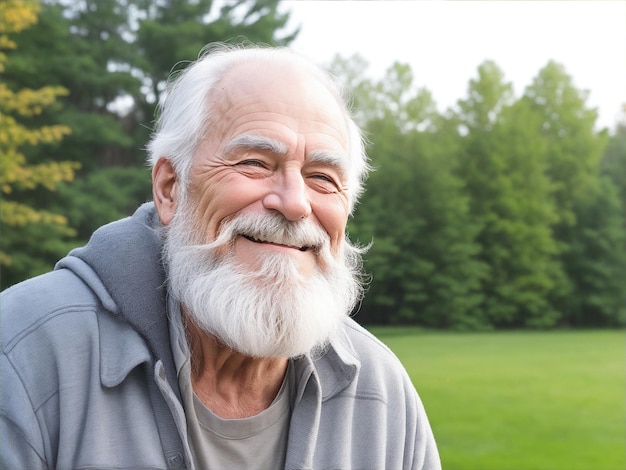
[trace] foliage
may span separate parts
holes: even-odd
[[[504,81],[503,72],[492,62],[487,62],[478,68],[478,78],[470,81],[467,100],[459,101],[459,112],[454,118],[463,132],[459,137],[462,141],[459,168],[470,197],[470,212],[473,220],[480,225],[476,240],[482,248],[478,258],[488,266],[489,274],[482,283],[483,302],[476,307],[486,316],[488,323],[494,326],[553,326],[558,318],[558,312],[549,304],[547,297],[556,287],[563,276],[555,259],[556,244],[551,235],[551,225],[555,217],[555,210],[550,200],[551,184],[546,175],[545,147],[537,131],[538,121],[522,102],[512,104],[512,86]]]
[[[70,185],[61,185],[58,191],[62,200],[74,200],[74,204],[66,208],[64,212],[74,228],[82,232],[87,232],[95,225],[99,227],[112,221],[125,217],[136,209],[138,204],[151,200],[151,192],[146,190],[146,180],[150,181],[150,173],[147,168],[135,167],[126,168],[113,166],[87,174]]]
[[[20,201],[19,194],[41,187],[48,191],[54,191],[60,182],[72,180],[78,164],[66,161],[50,161],[34,163],[27,157],[29,149],[59,141],[71,131],[65,125],[51,125],[32,128],[25,124],[31,117],[40,115],[46,107],[51,106],[59,96],[66,94],[66,89],[56,86],[46,86],[36,89],[25,88],[13,90],[4,81],[0,86],[0,112],[2,116],[2,125],[0,129],[0,186],[3,196],[0,219],[5,232],[0,243],[0,265],[7,267],[15,265],[17,270],[22,270],[25,265],[33,265],[38,267],[27,270],[25,274],[40,271],[39,257],[26,255],[20,249],[20,244],[34,233],[45,233],[59,239],[73,233],[63,216]],[[18,47],[12,35],[32,26],[37,21],[38,5],[34,3],[14,0],[0,4],[0,70],[5,70],[9,58],[5,51]],[[47,249],[40,245],[39,254]]]
[[[3,79],[7,89],[28,88],[34,90],[50,85],[45,90],[63,98],[22,118],[22,124],[28,128],[46,130],[49,136],[64,129],[72,128],[61,143],[45,147],[28,145],[28,159],[32,167],[57,171],[57,180],[44,173],[39,178],[53,185],[69,175],[60,171],[67,160],[79,162],[81,167],[74,185],[64,185],[52,195],[39,185],[28,191],[13,191],[14,200],[25,206],[38,206],[51,214],[57,211],[68,221],[67,232],[49,234],[58,237],[74,234],[73,245],[83,244],[99,225],[126,215],[151,196],[150,177],[145,168],[144,148],[150,133],[155,108],[173,66],[179,71],[196,58],[203,45],[213,41],[241,42],[250,41],[271,44],[288,44],[298,32],[284,32],[289,15],[278,10],[279,0],[240,0],[220,3],[208,0],[190,2],[139,0],[83,0],[79,2],[63,0],[49,0],[41,2],[22,2],[40,10],[38,26],[15,34],[21,48],[11,54]],[[68,244],[57,244],[42,252],[41,238],[35,233],[25,237],[12,249],[18,256],[38,258],[37,268],[26,263],[6,269],[3,281],[5,286],[50,268],[67,250]],[[10,164],[21,164],[12,155]],[[5,210],[12,210],[12,206],[5,204]]]
[[[406,368],[423,401],[437,441],[444,469],[453,470],[526,470],[613,470],[626,468],[626,455],[623,450],[625,435],[623,417],[626,410],[623,398],[623,333],[619,331],[593,331],[454,333],[431,332],[404,327],[400,330],[392,328],[376,328],[371,330],[396,353]]]
[[[614,134],[610,138],[605,152],[601,161],[600,170],[603,176],[609,178],[617,189],[619,198],[624,212],[623,220],[626,224],[626,104],[623,104],[623,111],[622,120],[618,122]]]
[[[365,129],[370,143],[369,152],[374,168],[360,206],[349,226],[350,237],[363,243],[374,242],[366,257],[366,267],[373,280],[356,319],[368,324],[415,324],[439,328],[474,329],[600,325],[615,326],[624,324],[626,264],[623,171],[624,155],[617,139],[603,164],[610,177],[602,176],[601,158],[607,143],[607,134],[594,129],[596,113],[586,107],[586,94],[576,89],[562,66],[551,61],[542,69],[521,98],[515,97],[501,70],[491,60],[479,65],[476,77],[470,80],[466,98],[459,101],[457,107],[441,116],[428,90],[414,88],[412,72],[407,65],[394,64],[379,82],[367,78],[367,62],[359,56],[349,59],[336,58],[329,68],[351,89],[357,110],[356,117]]]
[[[462,181],[454,174],[455,161],[449,157],[455,153],[454,140],[448,138],[451,131],[437,115],[435,105],[428,91],[412,89],[413,75],[405,64],[394,64],[379,83],[361,86],[354,94],[357,107],[363,108],[364,101],[373,109],[365,128],[373,143],[370,153],[375,170],[368,184],[368,190],[354,220],[350,225],[350,235],[364,243],[373,238],[374,243],[366,258],[367,269],[373,273],[373,281],[360,313],[366,313],[368,322],[385,323],[417,323],[429,326],[463,328],[488,327],[482,320],[469,314],[481,299],[477,289],[486,268],[474,259],[479,247],[473,242],[476,226],[469,217],[467,197],[463,193]],[[337,74],[344,70],[345,62],[337,61],[334,65]]]
[[[617,190],[609,179],[601,176],[601,161],[607,146],[608,136],[606,131],[596,132],[595,127],[597,112],[585,106],[587,93],[574,88],[571,78],[559,64],[550,61],[539,73],[522,98],[539,117],[541,125],[540,131],[547,150],[547,174],[553,183],[552,197],[558,217],[552,229],[559,248],[559,260],[567,277],[569,286],[552,294],[550,301],[562,315],[561,324],[574,325],[621,325],[626,317],[624,286],[626,280],[626,259],[623,211]]]

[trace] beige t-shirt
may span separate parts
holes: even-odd
[[[178,375],[180,389],[187,422],[188,442],[193,456],[195,468],[204,470],[219,469],[256,469],[263,470],[284,468],[291,411],[292,395],[296,389],[294,367],[289,363],[286,375],[278,394],[270,406],[255,416],[238,419],[224,419],[215,414],[203,404],[193,391],[191,383],[190,355],[178,307],[170,304],[169,314],[171,342]]]

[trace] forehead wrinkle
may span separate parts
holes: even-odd
[[[238,150],[254,150],[273,153],[279,155],[286,155],[288,152],[288,146],[284,143],[268,137],[251,134],[242,134],[235,137],[225,145],[223,152],[226,157]]]

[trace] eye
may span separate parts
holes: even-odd
[[[336,184],[333,178],[327,175],[323,174],[314,174],[309,177],[316,179],[317,179],[321,181],[324,181],[329,183]]]
[[[254,167],[263,168],[267,168],[267,165],[263,162],[259,160],[251,159],[247,159],[249,160],[244,160],[237,163],[239,165]]]
[[[257,158],[247,158],[236,162],[232,165],[239,173],[250,178],[263,178],[269,176],[272,172],[272,167],[271,163]]]
[[[322,193],[335,193],[340,192],[341,186],[336,178],[329,174],[316,172],[317,173],[312,173],[307,176],[308,181],[310,186],[315,190]]]

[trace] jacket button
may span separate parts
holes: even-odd
[[[184,468],[184,460],[183,456],[180,452],[176,452],[172,454],[171,454],[168,459],[169,463],[169,468],[173,470],[181,469]]]

